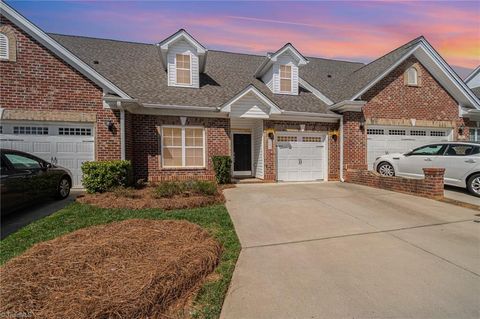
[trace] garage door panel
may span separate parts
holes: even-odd
[[[54,164],[67,168],[73,173],[73,187],[81,187],[82,176],[81,163],[94,160],[94,134],[92,125],[71,123],[66,124],[50,123],[7,122],[1,124],[3,133],[1,137],[1,147],[11,149],[22,151],[33,154],[49,162],[53,160]]]
[[[376,158],[385,154],[398,153],[403,153],[426,144],[447,141],[451,139],[451,129],[412,127],[388,127],[370,126],[367,130],[367,161],[369,169],[373,169],[373,164]]]
[[[277,176],[279,181],[307,181],[320,180],[324,178],[324,170],[325,154],[324,141],[324,136],[314,136],[306,134],[304,137],[300,132],[296,135],[280,135],[278,141],[292,141],[296,140],[296,142],[277,142]]]

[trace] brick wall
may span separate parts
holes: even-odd
[[[94,113],[96,121],[95,129],[96,133],[96,160],[120,159],[119,112],[104,109],[102,103],[102,89],[53,54],[46,48],[14,25],[4,17],[0,16],[1,25],[15,35],[17,46],[16,61],[0,61],[0,107],[7,109],[21,109],[34,111],[56,111]],[[113,133],[109,132],[105,125],[105,120],[113,120],[116,129]]]
[[[418,179],[399,177],[388,177],[382,176],[375,172],[366,170],[362,167],[352,165],[348,167],[346,174],[346,182],[372,187],[415,195],[435,199],[441,199],[444,195],[444,175],[445,169],[441,168],[423,168],[425,179]]]
[[[343,115],[343,136],[344,152],[343,156],[344,166],[344,173],[347,166],[358,165],[367,166],[367,142],[366,129],[360,127],[360,122],[365,120],[363,114],[360,112],[345,112]]]
[[[215,155],[231,155],[230,147],[230,124],[229,119],[213,118],[187,118],[187,125],[203,126],[206,130],[205,134],[206,140],[206,167],[202,169],[173,169],[161,167],[160,140],[157,130],[157,126],[166,125],[181,125],[180,117],[176,116],[162,116],[144,115],[132,114],[132,120],[133,142],[133,162],[136,178],[143,178],[152,181],[156,181],[176,179],[206,179],[213,180],[215,177],[211,157]]]
[[[468,138],[468,132],[463,136],[458,136],[458,126],[464,123],[462,118],[459,117],[459,111],[458,104],[450,94],[441,86],[421,63],[416,58],[412,56],[405,61],[362,96],[362,100],[367,101],[363,109],[364,117],[370,119],[404,119],[408,120],[413,119],[426,121],[430,121],[434,127],[436,121],[450,121],[453,123],[455,139],[464,139]],[[409,86],[405,84],[404,72],[411,66],[415,66],[418,70],[419,80],[419,86]]]
[[[277,121],[267,120],[264,123],[264,130],[273,129],[277,132],[291,130],[300,130],[300,124],[305,125],[305,132],[321,132],[338,131],[339,127],[338,123],[306,122]],[[329,150],[328,159],[329,164],[328,171],[329,173],[328,180],[339,180],[339,138],[333,139],[332,136],[327,135],[328,141],[328,152]],[[272,142],[272,148],[268,149],[268,137],[266,133],[264,137],[265,153],[264,157],[265,163],[265,172],[264,179],[267,181],[272,181],[276,180],[276,144],[274,139]]]

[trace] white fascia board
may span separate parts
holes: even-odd
[[[290,51],[293,55],[297,57],[298,61],[299,61],[298,66],[306,65],[309,61],[301,54],[299,52],[291,43],[287,43],[281,48],[273,54],[268,54],[262,63],[257,69],[253,75],[257,78],[263,76],[273,63],[276,62],[278,57],[286,51]]]
[[[467,98],[472,104],[476,109],[480,109],[480,101],[468,87],[464,81],[456,74],[450,66],[436,51],[428,42],[422,39],[421,41],[422,49],[425,49],[427,53],[442,70],[446,73],[449,78],[459,90],[463,92]]]
[[[332,101],[318,90],[311,85],[306,81],[299,77],[299,85],[303,87],[311,92],[317,97],[328,105],[330,105],[329,106],[334,104],[334,102]]]
[[[270,57],[271,60],[273,61],[277,61],[277,58],[281,55],[286,51],[290,51],[295,56],[296,56],[299,61],[299,66],[304,65],[306,65],[309,61],[304,57],[299,52],[291,43],[288,43],[285,45],[279,50]]]
[[[357,99],[363,94],[376,84],[382,79],[396,68],[409,57],[412,55],[414,55],[417,50],[421,50],[446,74],[448,78],[465,96],[475,108],[480,109],[480,101],[467,86],[458,76],[436,51],[431,47],[427,41],[421,39],[418,44],[409,51],[402,56],[397,62],[372,81],[359,92],[351,98],[352,101]]]
[[[269,119],[270,120],[289,121],[310,122],[320,122],[335,123],[339,122],[340,118],[334,117],[323,116],[320,114],[317,116],[293,115],[280,114],[282,115],[271,115]]]
[[[473,70],[465,79],[464,81],[468,86],[468,82],[473,79],[476,75],[480,73],[480,66],[479,66]]]
[[[343,112],[350,111],[357,112],[361,112],[363,106],[367,103],[364,101],[355,101],[345,100],[331,106],[329,109],[332,111]]]
[[[173,105],[153,104],[147,103],[143,103],[145,104],[141,104],[146,108],[157,109],[181,110],[198,111],[218,112],[220,108],[214,107],[209,107],[193,106]]]
[[[369,83],[361,90],[355,95],[350,99],[353,101],[357,99],[363,94],[376,84],[382,79],[396,68],[410,56],[411,56],[416,49],[420,47],[420,44],[419,44],[402,56],[399,60],[389,68],[386,70],[379,76]]]
[[[1,13],[23,30],[67,63],[105,90],[116,94],[123,98],[128,99],[132,98],[128,94],[124,92],[114,84],[100,74],[52,38],[43,31],[20,14],[4,2],[0,0],[0,5]]]
[[[174,43],[180,39],[183,38],[193,46],[196,48],[198,55],[207,53],[207,49],[202,45],[186,31],[182,29],[181,29],[166,39],[162,41],[158,44],[162,50],[168,50],[169,46],[170,45]]]
[[[250,85],[242,91],[229,101],[222,106],[220,107],[220,111],[229,113],[231,110],[231,106],[240,99],[247,94],[251,92],[255,94],[258,98],[270,107],[270,114],[281,114],[282,112],[280,108],[261,92],[256,88],[252,85]]]
[[[282,115],[295,116],[314,117],[331,118],[338,119],[342,117],[342,115],[336,114],[328,114],[309,112],[289,111],[282,111]]]

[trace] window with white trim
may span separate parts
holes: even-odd
[[[44,127],[26,126],[14,126],[13,129],[13,134],[26,135],[48,135],[49,131],[48,127]]]
[[[406,131],[404,130],[390,129],[389,131],[389,135],[395,135],[397,136],[402,135],[400,136],[406,135]]]
[[[384,129],[376,129],[370,128],[368,129],[367,130],[367,134],[370,135],[384,135]]]
[[[188,54],[176,54],[176,83],[182,85],[190,85],[191,83],[191,56]]]
[[[5,34],[1,33],[0,34],[0,59],[9,59],[9,40],[7,36]]]
[[[411,130],[410,133],[411,136],[426,136],[426,131],[424,130]]]
[[[289,65],[280,65],[280,92],[290,93],[292,90],[292,67]]]
[[[442,136],[446,136],[446,132],[444,131],[431,131],[430,134],[430,136],[436,136],[440,137]]]
[[[166,126],[162,127],[162,166],[167,168],[198,167],[205,167],[205,139],[204,128],[200,127],[167,126]]]
[[[414,67],[410,67],[407,71],[407,85],[417,86],[418,84],[418,72],[416,68]]]

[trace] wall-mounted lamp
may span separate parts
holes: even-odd
[[[275,137],[273,132],[269,132],[268,134],[268,138],[271,140],[274,140],[274,136]]]
[[[113,132],[114,130],[114,124],[112,120],[108,120],[104,122],[106,123],[105,124],[108,130],[108,131]]]
[[[365,126],[365,119],[362,118],[359,122],[359,126],[361,130],[364,130]]]
[[[464,131],[465,127],[462,123],[458,128],[458,134],[462,136],[464,135]]]
[[[331,135],[333,141],[336,142],[338,138],[338,135],[335,133]]]

